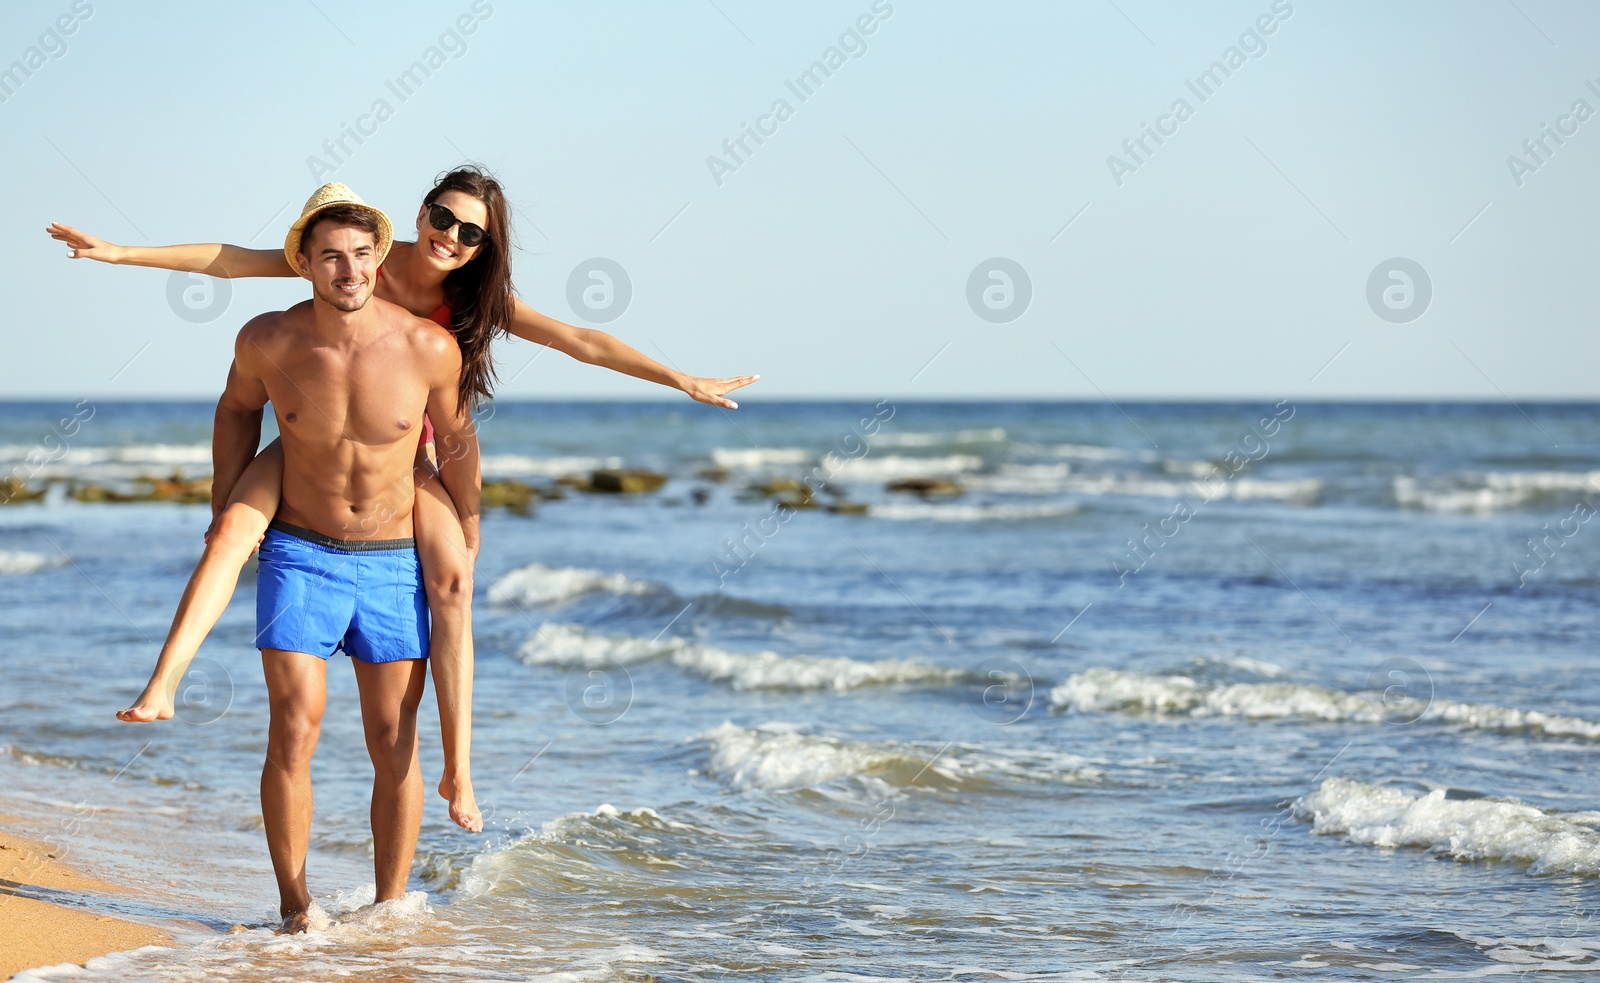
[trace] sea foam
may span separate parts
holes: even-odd
[[[881,455],[870,455],[862,457],[825,456],[822,463],[829,471],[830,480],[848,482],[879,482],[913,477],[952,476],[978,470],[984,466],[984,458],[969,454],[955,454],[939,456]]]
[[[610,883],[620,889],[642,870],[655,872],[665,868],[686,869],[698,845],[717,836],[715,831],[667,818],[647,806],[623,810],[607,803],[590,812],[574,812],[555,817],[505,846],[479,853],[462,873],[457,892],[458,901],[500,893],[562,896],[572,890],[572,884]]]
[[[848,658],[805,655],[781,655],[768,651],[750,653],[731,651],[678,638],[651,639],[590,633],[579,625],[548,623],[522,644],[517,654],[526,664],[584,667],[610,662],[629,665],[661,660],[692,674],[743,690],[819,690],[844,691],[873,686],[900,684],[947,684],[964,677],[964,672],[907,660],[861,661]]]
[[[1316,499],[1324,484],[1318,479],[1272,479],[1236,478],[1203,484],[1198,479],[1182,481],[1147,477],[1134,474],[1109,473],[1068,478],[1061,482],[1062,490],[1089,495],[1120,495],[1180,499],[1200,499],[1206,501],[1218,499],[1251,500],[1260,499],[1304,503]]]
[[[1297,800],[1293,807],[1297,817],[1311,821],[1317,834],[1346,836],[1352,842],[1386,848],[1412,847],[1464,861],[1501,861],[1528,865],[1529,875],[1557,875],[1600,876],[1600,813],[1558,813],[1509,799],[1451,798],[1443,788],[1417,795],[1395,787],[1330,777],[1315,791]]]
[[[918,447],[985,443],[1005,443],[1008,433],[1003,427],[963,429],[951,432],[895,432],[883,431],[866,438],[869,444],[877,446],[895,446]]]
[[[1053,709],[1083,712],[1121,712],[1272,719],[1294,718],[1379,724],[1387,718],[1381,692],[1354,693],[1314,685],[1286,682],[1207,684],[1188,676],[1150,674],[1096,667],[1074,675],[1052,689],[1050,699]],[[1416,719],[1482,730],[1527,731],[1548,736],[1600,740],[1600,722],[1531,710],[1435,699],[1422,708]]]
[[[1102,773],[1077,756],[1061,752],[983,748],[946,743],[943,747],[892,741],[851,740],[810,733],[796,725],[774,722],[753,729],[727,722],[695,738],[708,748],[708,771],[736,789],[786,790],[818,786],[857,776],[872,777],[898,789],[922,786],[957,788],[986,783],[1071,782],[1099,777]]]
[[[1527,471],[1510,472],[1465,473],[1435,478],[1396,476],[1391,483],[1396,503],[1402,507],[1449,513],[1486,513],[1520,508],[1557,495],[1579,495],[1600,493],[1600,472]]]
[[[1032,503],[953,504],[945,505],[920,502],[892,502],[873,506],[869,514],[880,519],[908,521],[963,522],[1016,521],[1061,517],[1081,511],[1082,504],[1068,502]]]
[[[33,552],[9,550],[0,550],[0,575],[25,575],[56,567],[66,563],[65,559]]]
[[[1050,456],[1068,459],[1095,461],[1137,460],[1142,461],[1159,461],[1159,454],[1152,450],[1136,449],[1067,443],[1050,445],[1030,444],[1017,445],[1018,452],[1040,456]]]
[[[659,590],[656,585],[631,579],[621,574],[607,574],[600,571],[578,568],[551,568],[537,563],[505,573],[490,586],[487,596],[491,603],[526,606],[544,606],[556,604],[587,593],[606,592],[618,594],[644,594]]]
[[[51,463],[73,466],[91,465],[105,463],[200,464],[210,465],[212,458],[211,445],[207,443],[189,444],[132,444],[123,446],[70,448],[57,452],[34,445],[0,445],[0,462],[44,460]]]
[[[719,448],[712,448],[711,455],[713,463],[720,467],[745,470],[755,470],[775,466],[808,464],[817,459],[819,453],[801,448]]]
[[[481,461],[481,469],[485,475],[499,477],[535,476],[550,477],[581,473],[604,468],[617,468],[623,466],[623,459],[619,457],[541,457],[512,454],[484,455]]]

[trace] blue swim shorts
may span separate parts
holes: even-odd
[[[370,541],[336,539],[274,519],[260,546],[257,582],[257,648],[309,653],[325,660],[340,650],[357,660],[373,664],[428,657],[430,616],[414,539]]]

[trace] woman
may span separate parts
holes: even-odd
[[[680,390],[699,402],[736,410],[725,394],[757,380],[758,375],[715,379],[689,376],[660,364],[602,331],[571,326],[539,313],[514,296],[510,273],[510,214],[502,189],[496,179],[471,166],[445,173],[424,198],[416,218],[417,242],[395,242],[380,270],[375,295],[450,328],[463,352],[460,397],[474,407],[490,396],[495,375],[488,345],[497,329],[565,353],[577,359]],[[470,716],[473,655],[470,616],[473,565],[479,546],[475,525],[466,530],[420,447],[414,524],[433,622],[431,659],[440,712],[445,768],[438,792],[449,801],[451,819],[470,832],[482,829],[470,777]],[[213,500],[214,519],[206,535],[207,547],[187,586],[152,677],[135,704],[117,715],[133,723],[171,718],[174,693],[186,667],[228,603],[244,563],[261,539],[281,497],[282,451],[276,440],[261,452],[232,488],[225,503]],[[283,251],[211,243],[140,248],[114,245],[58,223],[47,232],[71,247],[69,257],[208,274],[216,277],[299,276]]]

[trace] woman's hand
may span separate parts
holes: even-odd
[[[724,378],[693,377],[655,361],[601,330],[575,327],[538,312],[517,298],[511,324],[505,327],[510,334],[536,344],[552,348],[578,360],[683,391],[697,402],[729,409],[738,409],[737,402],[724,398],[726,393],[758,381],[759,375]]]
[[[69,257],[74,259],[85,258],[115,264],[120,247],[82,232],[72,227],[58,223],[54,223],[46,229],[51,238],[66,243],[70,248]]]
[[[738,409],[737,402],[724,398],[725,394],[759,380],[760,374],[719,379],[696,377],[688,377],[684,379],[681,387],[684,392],[696,401],[728,409]]]

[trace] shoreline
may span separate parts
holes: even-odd
[[[0,980],[8,980],[27,970],[67,963],[81,966],[92,958],[151,945],[172,945],[172,935],[151,926],[99,913],[93,895],[129,893],[130,888],[88,877],[63,861],[61,848],[13,834],[14,822],[7,818],[0,820],[0,940]],[[44,899],[55,897],[67,903]]]

